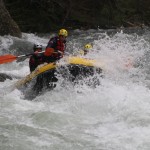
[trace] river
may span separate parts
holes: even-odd
[[[90,87],[85,84],[78,84],[74,86],[70,83],[66,81],[65,85],[63,88],[59,82],[57,86],[53,91],[47,91],[33,99],[32,101],[25,98],[24,94],[20,90],[16,89],[10,90],[12,85],[29,73],[28,58],[22,61],[15,61],[11,63],[0,65],[0,69],[1,73],[5,73],[12,76],[13,80],[8,79],[0,84],[0,150],[150,150],[150,81],[150,62],[149,64],[150,56],[150,28],[139,29],[135,29],[101,30],[103,29],[85,31],[79,30],[70,31],[67,40],[67,53],[74,54],[87,43],[92,43],[93,47],[93,51],[87,56],[100,60],[104,63],[103,74],[104,74],[103,78],[99,77],[101,84],[95,88]],[[0,54],[3,55],[7,53],[15,55],[27,54],[33,52],[32,47],[34,43],[41,43],[45,47],[50,36],[54,34],[35,34],[23,33],[23,37],[20,39],[9,36],[0,36]],[[131,62],[131,67],[125,64]]]

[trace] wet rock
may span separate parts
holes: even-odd
[[[10,14],[7,9],[6,10],[5,3],[2,1],[4,0],[0,0],[0,21],[1,19],[0,24],[0,35],[10,35],[21,38],[22,36],[21,30],[20,29],[16,22],[14,21],[10,15]]]
[[[8,79],[12,80],[12,77],[4,73],[0,73],[0,82],[4,82],[7,78]]]

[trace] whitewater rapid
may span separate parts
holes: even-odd
[[[13,149],[14,150],[89,150],[150,150],[150,140],[150,102],[149,75],[150,71],[149,67],[150,37],[150,33],[149,29],[127,30],[102,30],[92,30],[84,31],[78,30],[70,31],[70,37],[68,37],[68,43],[67,52],[73,55],[85,44],[89,42],[93,44],[93,50],[87,57],[101,60],[104,64],[103,70],[103,78],[96,75],[100,80],[101,84],[95,88],[90,87],[83,83],[74,86],[66,80],[63,88],[60,83],[65,82],[60,78],[56,88],[52,91],[47,91],[31,101],[25,98],[24,94],[18,89],[13,89],[9,88],[20,79],[29,74],[28,59],[21,61],[0,65],[0,71],[12,76],[13,80],[8,79],[4,82],[0,83],[1,92],[0,97],[0,149],[5,150]],[[8,53],[16,55],[24,54],[32,52],[32,45],[35,43],[40,43],[45,47],[50,36],[44,35],[39,35],[23,33],[22,39],[18,39],[10,36],[6,36],[0,37],[0,45],[1,55]],[[131,66],[125,65],[131,61],[132,65]]]

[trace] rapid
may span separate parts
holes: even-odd
[[[98,77],[100,81],[100,85],[95,88],[88,86],[83,82],[74,86],[67,81],[64,82],[61,77],[55,89],[51,91],[47,91],[31,100],[26,99],[25,95],[19,90],[11,87],[19,80],[29,74],[28,59],[20,60],[5,64],[0,65],[0,73],[5,73],[12,76],[13,80],[8,79],[4,82],[0,82],[0,150],[86,150],[150,150],[150,62],[150,28],[138,29],[124,29],[100,30],[102,29],[84,31],[80,30],[76,30],[70,31],[68,38],[66,55],[72,55],[78,53],[78,50],[82,48],[85,43],[93,43],[93,51],[89,53],[87,57],[100,60],[103,64],[103,77]],[[24,33],[21,39],[9,36],[0,36],[0,55],[8,54],[19,55],[33,52],[32,47],[34,43],[39,43],[46,47],[49,37],[54,34],[32,34]]]

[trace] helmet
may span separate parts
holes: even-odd
[[[92,45],[91,44],[87,44],[83,47],[87,50],[88,50],[92,48]]]
[[[61,35],[67,37],[68,35],[68,34],[67,30],[63,29],[59,30],[58,36],[59,35]]]
[[[33,49],[35,52],[36,50],[37,49],[41,49],[42,51],[42,45],[38,44],[34,44]]]

